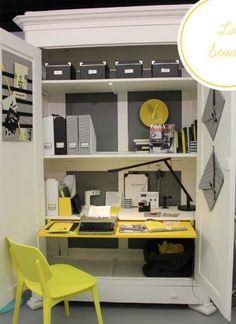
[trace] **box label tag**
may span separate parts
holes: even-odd
[[[88,73],[89,75],[93,74],[97,74],[97,70],[93,70],[95,69],[91,70],[88,70]]]
[[[54,73],[54,75],[62,75],[63,74],[62,70],[55,70]]]
[[[161,68],[161,72],[164,73],[169,73],[170,71],[170,69],[168,68]]]
[[[56,144],[56,148],[64,148],[64,142],[57,142]]]
[[[56,210],[56,204],[48,204],[48,210]]]
[[[134,69],[125,69],[124,72],[126,74],[133,74],[134,73]]]
[[[89,147],[89,143],[87,142],[82,142],[81,145],[82,148],[88,148]]]
[[[47,149],[51,149],[52,147],[52,143],[44,143],[44,148]]]
[[[69,143],[69,148],[73,148],[72,149],[77,147],[77,143],[75,142],[71,142],[73,143]]]

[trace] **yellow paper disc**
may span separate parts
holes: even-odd
[[[140,118],[143,123],[147,126],[150,127],[151,124],[163,124],[167,121],[169,114],[168,108],[166,104],[162,101],[158,99],[149,99],[143,103],[140,109]]]

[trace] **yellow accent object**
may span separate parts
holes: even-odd
[[[66,233],[70,231],[74,223],[73,221],[68,222],[68,221],[66,222],[55,222],[49,227],[48,231],[51,233]]]
[[[51,308],[55,305],[64,300],[65,313],[68,318],[70,316],[68,299],[73,295],[87,291],[92,293],[98,321],[99,324],[103,324],[103,322],[98,295],[96,284],[96,278],[87,273],[67,264],[61,264],[49,265],[43,254],[36,247],[19,244],[8,238],[9,248],[12,259],[16,272],[18,281],[17,286],[16,298],[13,319],[13,324],[17,324],[22,294],[23,290],[26,288],[37,294],[43,298],[43,324],[51,324]]]
[[[193,140],[196,141],[197,141],[196,128],[197,127],[193,126]]]
[[[121,207],[111,207],[110,212],[111,216],[117,216],[119,213],[121,209]]]
[[[8,89],[9,95],[9,96],[13,94],[12,93],[10,85],[7,77],[5,75],[4,78]],[[19,137],[20,142],[22,139],[22,133],[19,121],[18,123]],[[2,71],[5,72],[5,68],[3,63],[2,66]]]
[[[161,232],[176,231],[176,232],[180,231],[184,230],[183,231],[187,230],[187,229],[183,224],[182,222],[169,222],[167,221],[165,222],[153,220],[147,220],[145,223],[147,228],[149,232]]]
[[[162,101],[158,99],[149,99],[143,103],[140,109],[140,118],[143,123],[147,126],[150,127],[151,124],[163,124],[167,121],[169,114],[168,108],[166,104]]]
[[[162,244],[158,244],[159,252],[161,254],[178,253],[182,253],[184,252],[184,248],[183,244],[179,243],[167,243],[167,241],[163,241],[163,243]]]
[[[8,89],[9,95],[9,96],[13,94],[12,93],[11,89],[10,84],[7,77],[5,75],[4,78]],[[3,63],[2,66],[2,71],[5,72],[5,68]]]
[[[186,153],[186,141],[185,134],[183,129],[181,129],[181,133],[182,143],[182,153]]]
[[[59,197],[59,216],[72,216],[72,215],[71,198],[69,197]]]
[[[166,228],[166,224],[165,226],[162,221],[158,221],[154,220],[155,221],[149,220],[145,222],[147,228],[149,232],[155,232],[156,229],[160,229],[164,228],[162,229]]]

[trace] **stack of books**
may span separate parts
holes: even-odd
[[[192,124],[189,126],[182,127],[179,131],[175,129],[175,124],[165,124],[161,125],[157,124],[150,125],[150,139],[134,139],[135,146],[136,146],[135,150],[139,153],[145,153],[149,152],[154,153],[197,153],[197,120],[194,120]]]
[[[176,133],[174,124],[161,124],[163,125],[158,124],[154,124],[150,126],[150,152],[153,153],[174,153],[176,152],[175,133]]]
[[[133,140],[136,146],[135,151],[139,153],[146,153],[150,151],[150,140],[148,139],[135,139]]]
[[[188,127],[184,127],[179,131],[176,134],[176,147],[177,153],[193,153],[197,152],[197,120],[193,120],[195,121]]]

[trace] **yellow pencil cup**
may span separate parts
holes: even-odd
[[[72,215],[71,198],[69,197],[60,197],[59,200],[59,216],[72,216]]]

